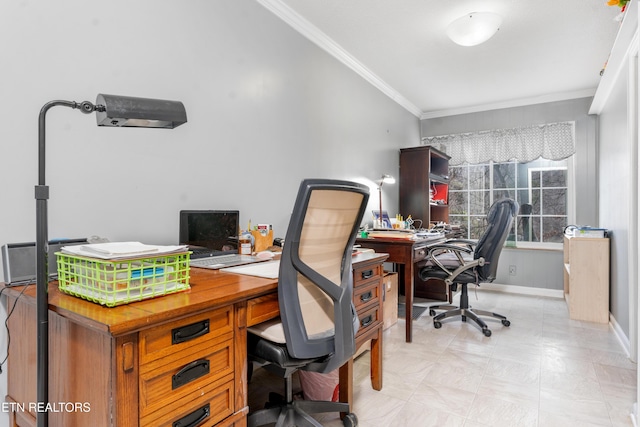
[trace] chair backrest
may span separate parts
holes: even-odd
[[[489,282],[493,281],[496,275],[499,257],[507,237],[510,231],[513,220],[518,211],[518,203],[511,199],[506,198],[496,201],[490,208],[487,215],[488,227],[480,238],[475,248],[474,259],[484,258],[485,262],[483,266],[477,268],[479,281]]]
[[[369,187],[353,182],[322,179],[307,179],[301,183],[286,235],[280,266],[278,291],[280,312],[288,351],[294,358],[315,358],[328,356],[321,365],[309,368],[319,372],[329,372],[339,367],[355,353],[354,328],[355,312],[352,308],[352,247],[366,207],[369,196]]]
[[[519,213],[520,217],[521,215],[518,228],[521,230],[522,240],[527,241],[533,241],[533,235],[531,227],[531,223],[532,205],[527,203],[520,205]],[[519,232],[516,228],[516,234]]]

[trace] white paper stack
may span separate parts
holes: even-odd
[[[80,245],[62,247],[61,251],[66,254],[89,257],[104,259],[118,259],[137,258],[147,256],[160,256],[173,253],[179,253],[188,251],[187,245],[173,245],[167,246],[149,245],[138,242],[110,242],[108,243],[103,243]]]

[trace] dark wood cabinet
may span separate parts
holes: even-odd
[[[399,210],[406,218],[410,215],[416,222],[416,226],[427,228],[439,222],[449,223],[449,156],[429,145],[400,149]],[[442,280],[433,279],[426,282],[421,280],[419,276],[420,267],[427,261],[422,261],[416,265],[414,276],[414,293],[416,297],[429,298],[443,301],[450,299],[450,291]],[[421,224],[416,220],[422,220]]]
[[[449,188],[449,178],[448,165],[450,157],[444,153],[430,146],[421,146],[417,147],[400,149],[399,212],[406,217],[410,216],[415,220],[422,220],[422,228],[429,228],[430,224],[441,222],[449,223],[449,208],[448,204]]]

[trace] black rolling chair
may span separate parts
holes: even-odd
[[[535,234],[533,233],[531,221],[532,205],[524,203],[520,207],[519,215],[521,216],[518,227],[521,231],[521,240],[526,241],[534,241]],[[518,231],[516,229],[516,234]]]
[[[292,375],[297,369],[325,373],[337,369],[352,357],[355,351],[354,338],[358,322],[352,303],[352,273],[351,269],[352,247],[368,201],[369,191],[365,185],[344,181],[314,179],[302,181],[288,228],[280,262],[278,291],[280,318],[249,328],[248,341],[249,360],[259,363],[266,369],[285,379],[285,396],[280,405],[249,413],[248,423],[250,427],[276,423],[276,426],[322,426],[309,413],[340,412],[347,413],[342,422],[346,426],[357,426],[357,417],[350,411],[349,404],[340,402],[293,400]]]
[[[477,323],[486,337],[491,336],[491,331],[483,320],[478,316],[487,316],[499,319],[505,327],[511,325],[505,316],[495,313],[469,307],[467,284],[491,283],[495,278],[500,254],[506,239],[510,231],[513,220],[518,211],[518,204],[510,199],[501,199],[492,205],[487,215],[487,229],[478,241],[460,240],[449,240],[430,249],[427,263],[420,271],[420,276],[422,280],[437,278],[444,280],[446,284],[456,290],[458,285],[461,285],[460,306],[436,315],[435,310],[448,308],[451,306],[430,306],[430,315],[435,316],[433,320],[435,329],[442,326],[441,320],[455,316],[461,316],[461,321],[466,321],[468,317]]]

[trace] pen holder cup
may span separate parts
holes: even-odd
[[[252,230],[251,232],[254,238],[254,251],[257,252],[263,251],[273,245],[273,230],[264,231],[256,230]]]

